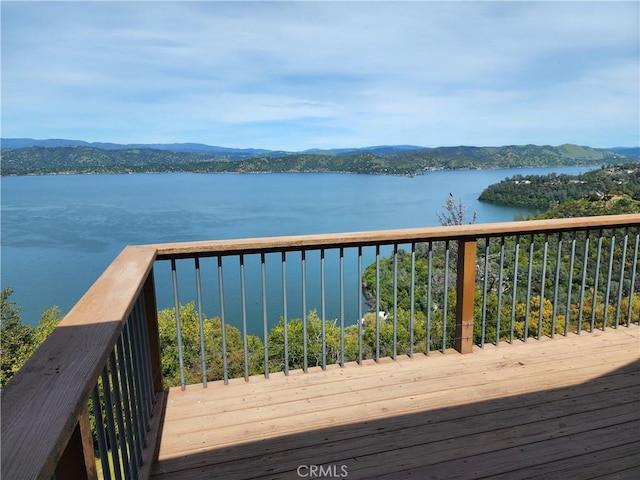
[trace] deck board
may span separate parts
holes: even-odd
[[[475,349],[473,354],[441,353],[356,365],[303,372],[231,381],[229,385],[213,381],[205,390],[200,384],[169,390],[157,459],[150,472],[153,479],[189,479],[212,478],[234,479],[267,478],[298,479],[297,469],[301,465],[322,465],[325,477],[312,477],[308,469],[299,472],[307,478],[493,478],[559,478],[556,472],[566,472],[566,478],[594,478],[611,474],[621,479],[634,476],[640,465],[640,328],[635,325],[576,335]]]

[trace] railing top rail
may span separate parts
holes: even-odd
[[[275,252],[298,250],[312,250],[317,249],[389,244],[474,237],[479,238],[490,236],[519,235],[620,227],[640,226],[640,214],[618,215],[494,223],[402,229],[327,234],[203,241],[156,244],[146,246],[156,250],[158,260],[177,258],[181,258]]]
[[[127,247],[103,273],[2,391],[2,477],[14,479],[23,478],[50,478],[71,435],[101,371],[143,286],[155,259],[155,250],[139,247]]]

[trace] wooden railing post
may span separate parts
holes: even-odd
[[[149,341],[149,352],[154,392],[161,392],[163,389],[161,352],[159,338],[159,331],[157,313],[157,308],[155,286],[153,269],[151,269],[145,282],[144,287],[145,314]]]
[[[473,335],[475,286],[476,264],[476,254],[477,240],[474,238],[461,238],[458,245],[457,268],[457,290],[456,321],[454,347],[458,352],[464,354],[472,352],[474,340]]]
[[[97,480],[96,460],[93,447],[93,442],[88,411],[87,407],[85,407],[79,417],[78,422],[56,467],[55,474],[56,480]]]

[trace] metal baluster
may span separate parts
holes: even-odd
[[[135,360],[132,346],[131,331],[129,322],[126,322],[123,331],[123,348],[124,352],[123,359],[126,368],[128,397],[130,399],[134,433],[136,454],[139,464],[142,457],[142,451],[146,437],[142,419],[142,408],[140,401],[139,388],[133,365]]]
[[[380,305],[380,271],[379,264],[380,246],[376,244],[376,297],[375,328],[375,340],[376,346],[375,361],[377,362],[380,357],[380,323],[379,319]]]
[[[115,424],[113,416],[113,403],[111,395],[111,389],[107,365],[105,365],[101,374],[105,404],[105,417],[106,421],[108,438],[111,449],[111,456],[113,465],[113,469],[116,480],[122,480],[122,474],[120,461],[120,457],[118,451],[118,442],[116,437]]]
[[[426,337],[426,354],[428,355],[430,351],[431,333],[431,315],[432,309],[431,305],[432,283],[432,255],[433,257],[432,241],[428,241],[428,266],[427,289],[427,314]]]
[[[640,238],[640,229],[636,229],[636,234],[633,261],[631,271],[631,282],[629,292],[629,301],[626,326],[629,327],[631,322],[633,302],[634,296],[634,291],[636,276],[636,271],[638,262],[638,258]]]
[[[306,286],[306,251],[302,249],[301,254],[301,266],[302,274],[301,272],[302,280],[302,293],[303,337],[303,371],[306,372],[308,371],[308,351],[307,328],[307,309]]]
[[[518,270],[519,254],[520,242],[520,238],[518,234],[515,239],[514,264],[514,273],[512,287],[512,302],[511,311],[510,334],[510,343],[513,344],[514,338],[515,317],[516,309],[516,298],[517,290]]]
[[[614,328],[618,327],[619,323],[621,307],[624,279],[625,266],[626,258],[626,254],[628,242],[628,230],[629,229],[625,228],[623,245],[622,250],[622,255],[620,271],[620,276],[616,308],[615,324]]]
[[[138,312],[136,318],[139,331],[140,361],[142,378],[143,392],[147,408],[146,424],[148,430],[151,416],[152,417],[155,395],[153,391],[153,387],[150,358],[149,354],[150,350],[146,322],[146,314],[144,308],[144,293],[141,291],[134,307],[134,311]]]
[[[442,328],[442,347],[441,351],[444,353],[446,349],[446,331],[448,316],[448,286],[449,264],[449,240],[445,240],[445,252],[444,275],[444,300],[443,305]]]
[[[393,281],[393,306],[394,310],[393,315],[393,349],[392,358],[395,360],[397,356],[397,291],[398,287],[397,283],[398,269],[398,245],[394,243],[393,256],[394,260]]]
[[[288,306],[287,295],[286,262],[286,252],[282,252],[282,257],[281,261],[282,269],[282,278],[283,300],[283,326],[284,348],[284,372],[287,376],[289,372],[288,338]]]
[[[344,248],[341,247],[339,250],[340,264],[340,278],[339,282],[340,288],[340,366],[344,368],[345,356],[345,342],[344,319],[345,315],[344,302]]]
[[[585,233],[585,238],[583,259],[582,274],[580,294],[579,307],[578,318],[577,333],[580,334],[581,333],[583,317],[584,305],[584,297],[587,280],[587,273],[589,249],[590,235],[589,229]]]
[[[97,383],[92,392],[93,408],[98,444],[99,456],[102,467],[102,471],[104,480],[111,480],[111,472],[108,457],[108,452],[106,444],[106,437],[104,427],[100,397],[98,384]]]
[[[127,430],[125,427],[123,407],[123,402],[121,392],[119,373],[119,369],[116,360],[115,347],[109,357],[109,367],[111,374],[113,389],[113,396],[115,397],[116,417],[116,421],[118,429],[119,450],[121,454],[124,470],[124,478],[126,479],[131,478],[131,457],[127,441]]]
[[[203,315],[202,298],[201,279],[199,258],[197,256],[194,260],[195,262],[196,290],[198,309],[198,315],[200,334],[200,344],[201,362],[202,374],[203,388],[207,388],[207,373],[206,356],[204,332],[204,324]]]
[[[153,385],[150,356],[150,347],[147,328],[146,313],[144,306],[144,301],[143,292],[140,292],[136,306],[139,313],[139,326],[141,334],[140,340],[141,346],[142,372],[144,381],[145,393],[148,407],[147,428],[150,431],[150,423],[153,416],[153,406],[155,402],[155,394]]]
[[[591,320],[590,331],[593,332],[595,325],[595,315],[596,311],[597,297],[599,278],[600,263],[602,242],[603,238],[601,228],[598,233],[599,237],[598,238],[597,251],[595,272],[592,303],[592,313]]]
[[[226,330],[225,312],[224,295],[222,256],[217,256],[218,270],[219,298],[220,302],[221,324],[222,355],[223,365],[223,376],[224,384],[228,384],[228,362],[227,353]]]
[[[500,340],[500,335],[502,302],[503,280],[504,263],[505,241],[505,236],[501,237],[500,252],[499,264],[498,285],[497,319],[496,324],[496,332],[495,343],[496,347],[499,346]]]
[[[414,344],[415,306],[415,267],[416,245],[414,241],[411,245],[411,276],[410,299],[410,329],[409,333],[410,339],[409,352],[409,356],[413,358]]]
[[[573,277],[574,263],[575,258],[576,236],[575,232],[573,232],[571,240],[570,260],[569,273],[567,293],[567,302],[565,312],[565,321],[564,336],[567,336],[569,327],[571,310],[571,298]]]
[[[358,313],[358,362],[361,366],[363,357],[363,327],[362,323],[363,321],[362,300],[361,296],[362,288],[362,248],[360,245],[358,248]]]
[[[539,313],[538,326],[537,339],[540,340],[541,336],[543,319],[544,301],[544,294],[546,278],[546,269],[548,250],[548,234],[545,234],[544,246],[543,251],[543,257],[541,279],[540,300]]]
[[[552,307],[551,338],[554,338],[555,332],[557,309],[558,298],[559,282],[560,270],[562,247],[562,232],[559,232],[558,235],[557,250],[556,261],[556,266],[554,278],[554,293]]]
[[[322,369],[326,370],[327,361],[326,338],[326,308],[325,275],[325,250],[321,248],[321,315],[322,319],[321,326],[322,348]]]
[[[530,237],[529,249],[528,264],[527,287],[524,327],[524,341],[526,342],[528,338],[529,319],[531,302],[531,294],[532,280],[533,266],[534,244],[534,238],[533,233]]]
[[[615,231],[612,231],[612,235],[610,241],[609,261],[607,275],[607,283],[606,283],[604,308],[603,319],[603,332],[606,328],[608,319],[608,312],[611,282],[614,253],[615,239]]]
[[[184,367],[183,347],[181,330],[180,311],[178,288],[177,278],[176,263],[175,259],[171,259],[171,266],[173,286],[174,301],[176,324],[179,364],[181,388],[184,392],[186,385]]]
[[[490,242],[489,237],[485,237],[485,257],[484,268],[483,291],[482,313],[481,330],[481,340],[480,344],[481,348],[484,347],[485,341],[486,326],[487,314],[488,279],[489,261],[490,247],[489,242]]]
[[[115,347],[118,360],[118,364],[120,371],[120,377],[124,411],[128,427],[126,431],[128,442],[132,477],[137,478],[140,459],[138,450],[136,446],[137,433],[136,432],[136,423],[132,413],[132,403],[129,392],[129,383],[127,367],[127,361],[124,343],[124,330],[119,337],[118,342]]]
[[[146,440],[146,434],[148,426],[149,412],[149,408],[145,396],[146,396],[144,383],[141,366],[143,363],[139,341],[139,331],[137,327],[136,316],[131,315],[126,323],[130,330],[130,343],[132,350],[133,370],[132,370],[136,387],[137,399],[139,407],[138,411],[140,416],[140,427],[142,446]]]
[[[246,295],[245,280],[245,270],[244,255],[240,254],[239,258],[240,264],[240,283],[241,301],[242,323],[243,352],[244,364],[244,377],[245,381],[249,381],[249,367],[248,348],[247,325]]]
[[[264,372],[265,378],[269,378],[269,364],[268,341],[268,327],[267,304],[266,279],[266,271],[265,254],[261,252],[261,282],[262,300],[263,322],[264,350]]]

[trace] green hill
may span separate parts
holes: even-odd
[[[419,175],[433,170],[454,169],[473,169],[612,164],[629,161],[624,155],[606,150],[574,145],[562,145],[557,147],[532,145],[495,147],[445,147],[433,148],[369,147],[356,150],[347,154],[343,151],[338,151],[334,154],[323,153],[301,153],[265,152],[249,149],[243,150],[242,154],[222,149],[206,152],[190,152],[151,148],[99,148],[95,146],[76,145],[72,146],[36,146],[2,149],[2,175],[54,174],[59,173],[112,173],[157,172],[339,172],[402,175]]]
[[[610,198],[615,195],[625,195],[634,200],[640,200],[640,163],[637,162],[605,167],[578,175],[561,175],[551,174],[542,176],[536,175],[523,176],[517,175],[487,187],[480,195],[479,200],[497,204],[546,210],[563,202],[573,200],[590,199],[594,200]]]

